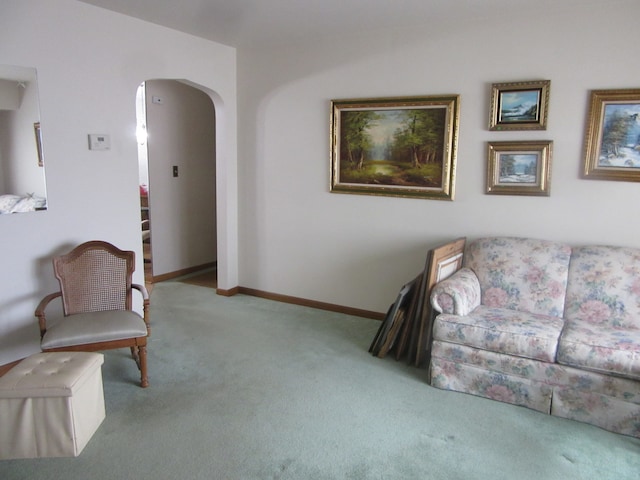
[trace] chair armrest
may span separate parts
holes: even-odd
[[[132,288],[137,290],[141,293],[143,300],[143,319],[146,325],[147,329],[147,333],[149,336],[151,332],[148,311],[150,303],[150,300],[148,292],[145,286],[141,284],[132,284]]]
[[[56,298],[61,297],[62,294],[60,290],[59,292],[52,293],[44,297],[39,303],[35,311],[35,316],[38,317],[41,340],[46,332],[46,325],[45,308],[50,302]]]
[[[149,300],[149,295],[147,290],[145,286],[140,284],[132,284],[132,288],[133,288],[141,292],[144,301],[145,300]]]
[[[471,269],[467,268],[462,268],[446,279],[438,283],[433,287],[430,299],[434,309],[440,313],[446,313],[464,316],[468,314],[473,310],[480,305],[481,295],[480,285],[477,277]]]

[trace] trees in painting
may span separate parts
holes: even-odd
[[[352,110],[342,111],[340,135],[340,154],[343,161],[340,166],[340,177],[342,182],[404,186],[437,187],[441,186],[446,122],[446,109],[441,107],[424,108]]]

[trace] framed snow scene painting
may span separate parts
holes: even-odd
[[[550,90],[550,80],[545,80],[537,81],[502,83],[493,83],[492,88],[489,130],[544,130],[547,126],[548,103]]]
[[[543,141],[515,142],[488,142],[488,150],[486,194],[511,195],[550,196],[550,190],[552,141]]]
[[[640,89],[625,89],[623,90],[593,90],[590,94],[590,103],[585,138],[584,178],[640,182]]]
[[[459,95],[444,95],[440,96],[406,97],[370,99],[332,100],[331,107],[330,149],[331,153],[330,191],[334,193],[381,195],[432,199],[453,200],[459,117]]]

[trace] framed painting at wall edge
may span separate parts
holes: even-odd
[[[548,105],[550,90],[550,80],[503,83],[494,83],[492,87],[489,129],[498,131],[511,130],[546,130],[547,125]]]
[[[331,100],[330,155],[330,192],[335,193],[360,194],[446,200],[454,200],[456,159],[459,123],[460,97],[456,94],[447,95]]]
[[[42,148],[42,142],[40,122],[34,122],[34,131],[37,151],[38,161],[38,166],[42,167],[44,166],[44,162]]]
[[[616,89],[614,90],[591,90],[590,95],[589,111],[587,121],[585,139],[584,168],[583,172],[584,178],[593,179],[628,181],[640,182],[640,89]]]
[[[540,141],[488,142],[488,151],[486,187],[486,194],[509,195],[550,196],[552,141],[544,140]]]

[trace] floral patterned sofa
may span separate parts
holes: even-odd
[[[439,314],[434,321],[430,368],[430,382],[434,387],[462,392],[523,406],[553,415],[589,423],[617,433],[640,437],[640,249],[609,246],[571,246],[557,242],[524,238],[494,237],[468,241],[462,269],[433,288],[430,303]]]

